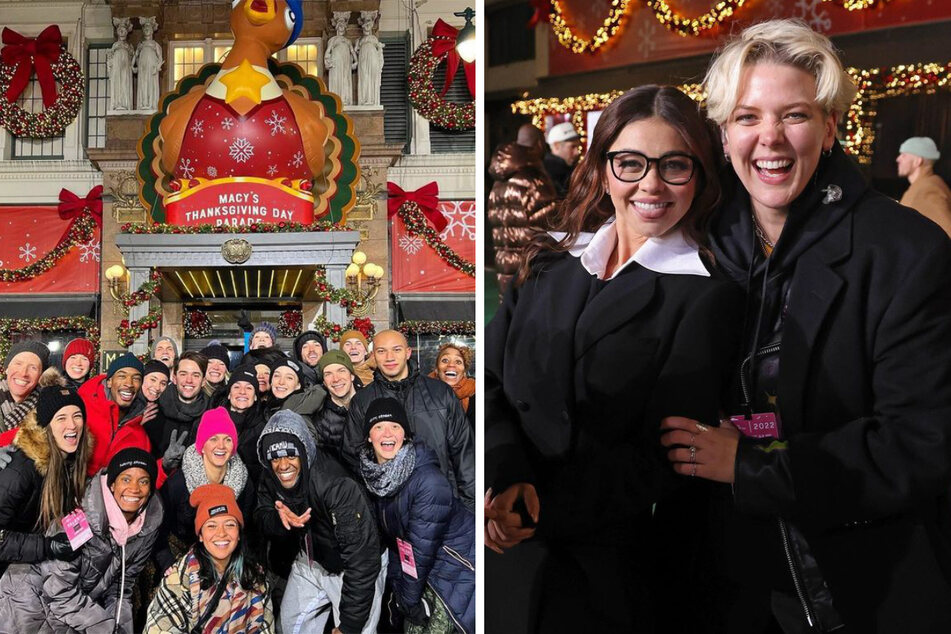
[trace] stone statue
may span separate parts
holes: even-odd
[[[153,38],[153,33],[158,27],[156,17],[140,17],[140,22],[143,33],[143,39],[138,45],[132,61],[132,69],[138,76],[138,80],[136,92],[136,104],[138,111],[156,111],[160,94],[159,73],[164,63],[161,47]]]
[[[353,105],[352,71],[357,67],[356,53],[350,40],[344,35],[350,15],[350,11],[334,11],[332,21],[337,34],[329,39],[325,56],[325,67],[329,71],[328,78],[329,90],[340,96],[343,105]]]
[[[384,61],[383,50],[384,46],[373,33],[373,27],[378,15],[378,11],[361,11],[359,21],[363,31],[363,35],[356,44],[356,51],[358,59],[358,105],[381,105],[380,93],[382,72]]]
[[[131,29],[131,18],[112,18],[118,39],[107,54],[107,71],[109,79],[110,93],[110,110],[132,110],[132,60],[134,53],[133,47],[126,41]]]

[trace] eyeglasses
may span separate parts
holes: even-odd
[[[665,182],[672,185],[685,185],[692,179],[695,169],[697,160],[689,155],[675,152],[666,154],[657,158],[648,157],[639,152],[626,150],[606,152],[606,157],[611,166],[612,172],[617,179],[623,182],[632,183],[642,180],[648,173],[653,162],[657,165],[660,178]]]

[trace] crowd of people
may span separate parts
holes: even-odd
[[[377,333],[371,343],[359,330],[342,333],[339,349],[329,350],[323,334],[309,330],[296,338],[290,355],[278,348],[276,328],[263,322],[251,334],[249,348],[235,365],[227,347],[215,341],[201,350],[180,352],[172,338],[159,337],[145,361],[128,352],[113,360],[101,375],[91,375],[96,355],[91,341],[76,338],[65,346],[59,368],[50,364],[50,350],[37,340],[14,343],[5,359],[0,390],[0,632],[83,632],[352,634],[394,631],[471,634],[475,628],[475,532],[474,379],[467,376],[472,356],[467,346],[450,342],[440,347],[432,375],[421,374],[405,336],[394,329]],[[382,621],[384,596],[397,608]]]
[[[914,211],[873,190],[835,136],[857,91],[829,39],[796,19],[758,23],[731,37],[714,56],[704,80],[705,108],[670,86],[640,86],[618,97],[601,113],[563,201],[532,232],[522,215],[519,232],[530,237],[498,311],[485,332],[485,578],[486,632],[805,633],[939,632],[951,630],[951,243],[938,213]],[[930,139],[914,138],[903,144],[898,168],[913,184],[909,199],[948,200],[932,169],[940,153]],[[540,145],[519,135],[530,160],[517,176],[521,186],[540,176]],[[517,207],[497,182],[493,200]]]

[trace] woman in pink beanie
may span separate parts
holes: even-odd
[[[208,484],[220,484],[231,488],[243,513],[250,517],[255,503],[255,491],[248,479],[247,469],[237,454],[237,430],[224,406],[205,411],[195,433],[195,444],[186,448],[180,469],[170,476],[160,491],[166,510],[162,536],[169,538],[159,540],[155,557],[160,569],[168,569],[195,541],[195,510],[188,502],[191,493],[200,486]]]

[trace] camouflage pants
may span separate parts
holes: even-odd
[[[429,622],[425,627],[412,624],[407,621],[405,624],[405,634],[451,634],[457,631],[454,624],[445,605],[428,586],[423,593],[423,597],[431,607],[432,613]]]

